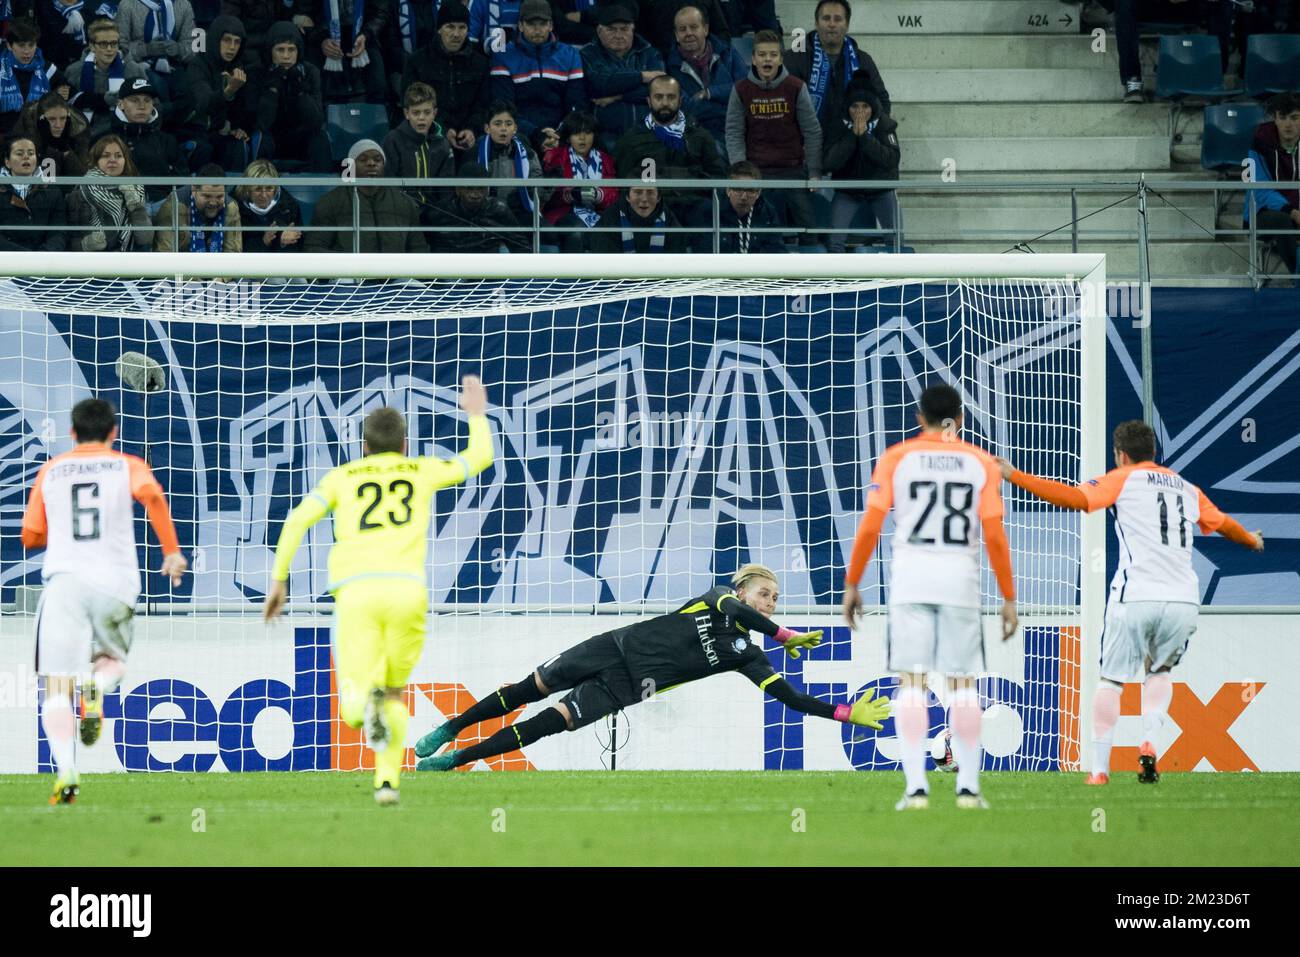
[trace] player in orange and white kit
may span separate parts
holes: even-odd
[[[1002,475],[1017,486],[1056,506],[1079,511],[1111,510],[1120,546],[1119,563],[1111,585],[1102,637],[1101,678],[1094,698],[1092,770],[1087,785],[1107,785],[1114,729],[1119,717],[1122,686],[1145,675],[1142,698],[1144,740],[1139,753],[1141,783],[1154,783],[1159,780],[1153,738],[1164,721],[1172,696],[1171,670],[1179,662],[1196,627],[1200,591],[1192,560],[1192,525],[1198,525],[1206,535],[1216,531],[1232,541],[1260,552],[1264,546],[1261,532],[1248,533],[1238,522],[1222,513],[1201,490],[1171,470],[1155,463],[1156,439],[1153,428],[1136,419],[1119,424],[1113,432],[1114,469],[1077,487],[1025,473],[998,459]]]
[[[102,697],[120,681],[131,642],[131,622],[141,586],[133,524],[133,502],[141,501],[165,552],[161,572],[178,586],[187,568],[161,486],[144,460],[112,450],[117,433],[115,409],[106,399],[85,399],[72,408],[73,450],[47,460],[34,480],[22,525],[22,543],[27,549],[45,548],[42,575],[44,585],[37,612],[36,672],[47,678],[41,717],[58,772],[50,804],[73,803],[80,790],[74,755],[73,689],[77,678],[82,678],[81,740],[88,746],[96,741],[102,726]]]
[[[876,464],[845,580],[844,614],[852,627],[863,606],[857,587],[878,540],[886,515],[892,506],[895,513],[887,620],[887,666],[901,676],[894,709],[906,786],[897,810],[928,808],[925,766],[928,711],[924,682],[927,672],[940,671],[948,678],[952,745],[957,761],[957,807],[987,808],[979,789],[981,709],[974,676],[984,668],[980,587],[980,532],[1004,600],[1001,612],[1004,641],[1013,635],[1018,624],[1010,551],[1002,523],[1003,509],[997,463],[988,453],[956,437],[962,422],[961,396],[951,386],[939,385],[924,389],[917,408],[921,434],[889,447]]]

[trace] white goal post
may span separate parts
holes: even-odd
[[[281,510],[328,466],[358,449],[357,413],[400,394],[411,419],[447,420],[413,436],[413,448],[444,455],[455,438],[454,382],[481,366],[498,412],[499,451],[518,456],[517,471],[450,501],[434,524],[431,577],[435,611],[650,615],[687,599],[700,579],[722,580],[728,555],[764,559],[793,580],[783,610],[830,626],[838,616],[838,586],[874,458],[901,435],[918,383],[935,374],[952,380],[968,399],[970,440],[1032,468],[1039,459],[1071,463],[1056,479],[1079,482],[1108,468],[1106,405],[1106,265],[1101,254],[1045,255],[543,255],[71,253],[0,253],[0,333],[13,347],[0,363],[1,420],[24,435],[0,434],[23,451],[2,502],[9,515],[35,466],[61,449],[66,421],[39,432],[84,393],[121,394],[124,450],[166,455],[164,484],[184,482],[194,503],[183,523],[206,553],[184,598],[145,594],[144,612],[207,614],[254,607],[268,541],[248,550],[249,528],[279,527],[256,502],[274,499]],[[1059,753],[1060,767],[1077,769],[1088,757],[1082,721],[1090,712],[1105,602],[1105,520],[1098,512],[1070,526],[1003,486],[1009,507],[1029,516],[1011,535],[1025,622],[1056,620],[1074,591],[1078,674],[1053,676],[1063,715],[1070,690],[1071,754]],[[326,538],[306,542],[293,578],[294,608],[314,617],[328,612],[319,591]],[[621,409],[634,407],[637,387],[653,401],[613,421],[615,445],[579,442],[565,402],[599,424],[606,385]],[[153,358],[167,377],[159,396],[128,394],[117,360],[137,351]],[[600,509],[624,494],[665,501],[672,493],[682,505],[675,513],[658,504],[611,518]],[[290,466],[268,454],[250,465],[278,423],[297,452]],[[5,590],[33,583],[37,565],[6,554]],[[691,483],[708,478],[731,496],[690,511]],[[794,748],[786,729],[768,727],[764,755]],[[701,532],[706,514],[735,526],[725,543]],[[762,488],[764,472],[803,475],[796,487]],[[580,496],[583,471],[605,483],[595,503]],[[517,493],[519,514],[500,521],[484,516]],[[748,429],[782,437],[748,448],[736,437]],[[559,529],[569,536],[560,554],[546,552]],[[330,411],[293,418],[310,401]],[[727,448],[699,464],[711,441]],[[992,615],[994,596],[986,573],[985,597]],[[786,502],[786,517],[761,502]],[[567,428],[571,444],[552,440]]]

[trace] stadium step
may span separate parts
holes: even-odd
[[[1150,247],[1152,274],[1160,278],[1158,285],[1199,284],[1212,283],[1217,286],[1249,284],[1244,277],[1249,259],[1249,249],[1246,243],[1170,242],[1152,243]],[[1111,280],[1132,280],[1138,277],[1137,246],[1131,242],[1096,243],[1080,243],[1080,252],[1099,252],[1107,254],[1107,277]],[[912,242],[910,237],[906,240],[920,253],[999,253],[1007,250],[1007,245],[994,242],[946,242],[936,243]],[[1070,252],[1070,243],[1041,241],[1030,245],[1037,254]]]
[[[1064,227],[1054,238],[1069,239],[1070,204],[1054,197],[1054,206],[990,207],[952,207],[903,205],[904,236],[909,244],[940,241],[955,234],[974,240],[980,238],[1005,241],[1008,247],[1059,227]],[[1148,220],[1151,239],[1160,241],[1172,239],[1195,241],[1206,239],[1214,232],[1214,209],[1207,205],[1179,210],[1149,207]],[[1137,239],[1138,229],[1135,203],[1100,211],[1099,207],[1080,202],[1080,244],[1105,239]]]
[[[918,63],[929,63],[948,69],[972,69],[993,66],[1016,69],[1093,69],[1109,71],[1112,76],[1118,77],[1118,55],[1113,36],[1107,37],[1105,52],[1093,52],[1093,38],[1088,35],[1052,35],[1030,36],[972,35],[951,36],[939,35],[872,35],[853,35],[860,48],[870,54],[882,72],[888,85],[890,70],[914,68]]]
[[[994,171],[1043,170],[1073,170],[1081,164],[1080,141],[1075,137],[1047,137],[1025,138],[987,136],[983,137],[905,137],[900,140],[902,155],[901,171],[904,176],[940,171],[954,164],[958,177],[965,168]],[[1114,171],[1161,171],[1170,168],[1169,140],[1163,136],[1112,136],[1091,138],[1087,142],[1086,160],[1090,165]]]
[[[883,77],[893,103],[940,103],[958,107],[966,103],[1003,102],[1065,103],[1119,101],[1122,92],[1116,72],[1104,69],[893,69]]]
[[[1081,4],[1059,2],[1055,0],[872,0],[854,7],[850,26],[851,32],[870,36],[882,34],[1078,34]],[[812,30],[816,0],[788,0],[779,5],[778,11],[787,34],[797,28]]]
[[[1027,103],[967,103],[955,110],[950,104],[928,103],[899,103],[892,116],[899,124],[899,138],[905,142],[908,137],[1002,137],[1168,136],[1170,117],[1168,106],[1162,104],[1130,105],[1116,102],[1081,103],[1064,110],[1057,104]],[[1179,129],[1194,128],[1199,138],[1200,118],[1180,120]]]

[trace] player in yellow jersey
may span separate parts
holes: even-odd
[[[335,542],[328,559],[329,588],[335,597],[334,654],[342,719],[354,729],[365,724],[368,742],[375,754],[375,800],[382,804],[396,804],[408,714],[401,695],[423,648],[427,615],[426,560],[433,492],[466,481],[492,464],[493,452],[485,391],[477,376],[464,376],[459,406],[468,415],[469,441],[461,453],[450,460],[406,457],[406,422],[399,411],[386,407],[370,412],[363,425],[364,457],[332,469],[289,515],[281,531],[264,612],[267,622],[277,618],[285,603],[290,564],[308,528],[332,512]]]

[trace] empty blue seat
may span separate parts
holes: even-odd
[[[1248,37],[1245,70],[1245,87],[1250,96],[1259,96],[1281,92],[1300,91],[1300,35],[1286,34],[1256,34]]]
[[[386,106],[380,104],[361,103],[357,104],[332,104],[327,107],[326,129],[334,159],[343,159],[354,144],[359,140],[370,138],[381,144],[389,131]]]
[[[1204,112],[1204,129],[1201,152],[1201,163],[1204,169],[1240,168],[1250,149],[1256,127],[1266,118],[1265,107],[1252,103],[1208,105]]]
[[[1220,45],[1217,37],[1204,35],[1181,35],[1160,37],[1157,71],[1157,97],[1175,99],[1185,96],[1216,97],[1234,95],[1224,87]]]

